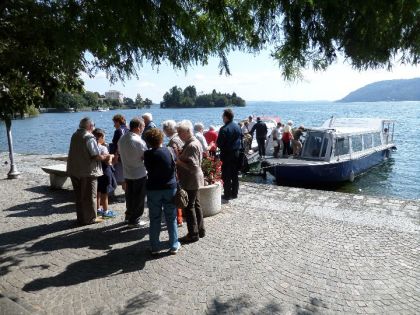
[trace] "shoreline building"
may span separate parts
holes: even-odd
[[[110,90],[106,92],[105,93],[105,99],[114,100],[118,100],[121,105],[123,102],[123,94],[120,92],[116,90]]]

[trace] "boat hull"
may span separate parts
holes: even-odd
[[[276,178],[277,183],[296,184],[324,184],[337,183],[347,181],[352,181],[357,176],[365,172],[372,167],[379,164],[388,158],[390,154],[390,148],[387,148],[355,159],[328,163],[296,164],[291,163],[283,164],[274,164],[267,167],[267,171]]]

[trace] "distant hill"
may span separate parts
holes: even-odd
[[[381,81],[369,84],[350,93],[338,102],[365,102],[388,101],[420,101],[420,78],[415,78],[413,79],[409,79],[391,80]]]

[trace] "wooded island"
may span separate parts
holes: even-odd
[[[234,106],[245,107],[245,101],[234,92],[231,94],[217,92],[214,88],[211,94],[203,94],[197,95],[197,92],[195,86],[188,86],[184,89],[174,86],[167,92],[163,95],[163,100],[160,104],[160,108],[195,108],[218,107],[223,107]]]

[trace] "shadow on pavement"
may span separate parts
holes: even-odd
[[[82,228],[84,229],[76,229],[69,232],[41,240],[35,243],[30,247],[25,250],[35,252],[42,251],[52,251],[69,248],[84,248],[104,250],[112,249],[112,245],[116,244],[120,244],[132,241],[140,241],[148,232],[148,228],[134,229],[129,229],[121,222],[110,225],[105,225],[101,227],[97,227],[90,229]]]
[[[147,261],[154,259],[148,251],[148,242],[144,241],[123,248],[107,251],[105,255],[78,261],[67,266],[65,271],[56,276],[36,279],[22,287],[24,291],[37,291],[51,287],[62,287],[80,284],[96,279],[103,278],[110,276],[115,276],[119,274],[129,273],[143,269]]]
[[[34,186],[24,190],[43,195],[41,196],[32,198],[30,202],[19,204],[4,210],[6,212],[13,212],[6,216],[8,217],[31,217],[48,216],[52,214],[59,214],[75,212],[74,203],[74,195],[73,191],[65,190],[54,190],[47,186]]]
[[[12,247],[17,246],[22,246],[25,242],[33,241],[46,235],[68,230],[71,229],[76,228],[75,220],[62,220],[64,221],[59,221],[48,224],[37,225],[13,231],[2,233],[0,235],[0,249],[6,250]]]
[[[296,305],[296,314],[299,315],[308,315],[319,314],[323,314],[327,308],[327,306],[321,299],[315,298],[311,298],[309,303],[303,306],[299,305]]]

